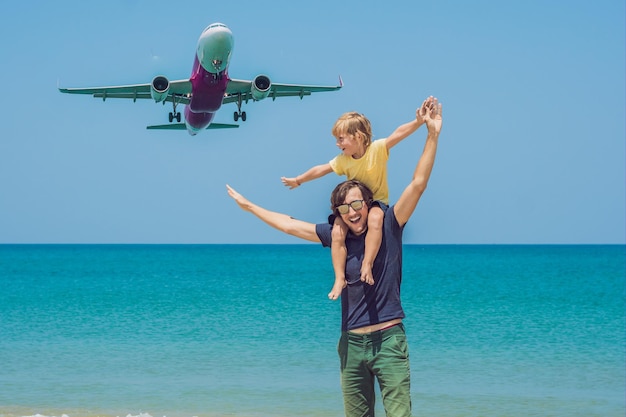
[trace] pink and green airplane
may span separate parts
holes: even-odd
[[[343,84],[340,76],[338,86],[301,85],[278,83],[273,83],[267,75],[258,75],[252,80],[231,79],[228,74],[228,68],[234,43],[233,34],[227,26],[221,23],[213,23],[204,30],[199,39],[190,78],[172,81],[161,75],[154,77],[150,83],[102,87],[78,88],[59,88],[59,92],[73,94],[88,94],[104,100],[109,98],[144,99],[150,99],[156,102],[171,102],[174,109],[169,114],[169,124],[148,126],[147,129],[162,129],[187,130],[192,136],[205,129],[228,128],[237,128],[239,124],[212,123],[217,111],[226,103],[236,103],[238,109],[234,113],[234,120],[246,121],[246,112],[242,110],[242,105],[250,100],[259,101],[268,98],[292,97],[296,96],[302,98],[316,92],[336,91],[342,88]],[[179,104],[184,105],[184,122],[181,124],[181,113],[176,111]]]

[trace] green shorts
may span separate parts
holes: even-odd
[[[341,368],[341,384],[343,393],[345,413],[346,417],[374,417],[375,394],[374,379],[378,380],[384,407],[387,417],[407,417],[411,415],[410,379],[409,354],[404,325],[400,323],[392,327],[367,334],[357,334],[343,331],[338,346]]]

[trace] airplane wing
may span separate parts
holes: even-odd
[[[61,93],[91,95],[95,98],[101,98],[105,100],[109,98],[119,98],[136,100],[141,99],[153,99],[151,92],[151,83],[126,85],[80,88],[58,88]],[[274,100],[279,97],[298,97],[302,98],[316,92],[334,91],[342,88],[343,83],[340,77],[340,86],[301,85],[278,83],[273,83],[267,96]],[[246,80],[230,79],[223,100],[223,104],[235,102],[239,100],[246,102],[253,98],[251,92],[251,85],[253,81]],[[189,105],[192,91],[192,86],[189,80],[171,81],[167,97],[162,101],[171,102],[175,99],[177,104]]]
[[[102,98],[104,102],[108,98],[120,98],[131,99],[135,101],[138,99],[153,99],[151,95],[151,83],[145,84],[137,84],[117,86],[94,87],[84,88],[59,88],[59,92],[71,94],[84,94],[91,95],[96,98]],[[175,98],[177,104],[189,104],[190,96],[192,89],[190,80],[178,80],[176,81],[170,81],[170,85],[167,97],[162,101],[172,102]]]
[[[302,85],[293,84],[272,83],[267,97],[273,100],[280,97],[298,97],[302,98],[316,92],[322,92],[339,90],[343,87],[343,83],[340,77],[340,86],[334,86]],[[223,104],[237,102],[240,96],[242,101],[247,102],[253,98],[251,92],[251,86],[253,81],[245,80],[231,79],[228,84],[225,95],[223,100]]]

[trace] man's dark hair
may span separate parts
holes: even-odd
[[[331,209],[337,216],[336,207],[344,203],[346,196],[351,189],[356,187],[360,189],[364,200],[368,207],[370,206],[373,199],[373,194],[371,190],[364,184],[359,181],[355,180],[349,180],[341,183],[337,185],[331,194],[330,203],[331,201]]]

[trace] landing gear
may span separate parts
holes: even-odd
[[[241,112],[242,98],[241,93],[239,93],[238,96],[237,104],[238,108],[238,111],[234,112],[234,121],[237,122],[239,118],[240,116],[243,122],[247,121],[246,120],[246,113],[245,111]]]
[[[170,112],[169,115],[169,122],[171,123],[175,118],[179,123],[181,120],[181,113],[176,111],[176,107],[178,103],[176,101],[176,95],[172,96],[173,112]]]
[[[234,114],[234,121],[238,121],[239,117],[241,117],[242,121],[246,122],[246,113],[245,111],[241,112],[235,111]]]

